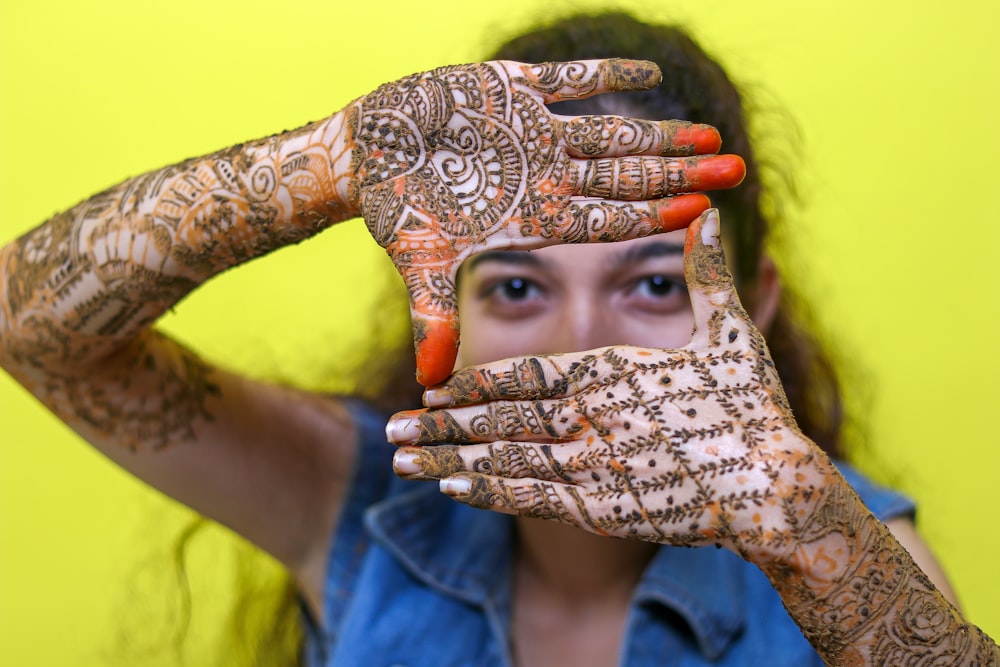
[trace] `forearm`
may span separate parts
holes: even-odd
[[[332,224],[358,214],[348,200],[352,153],[342,113],[293,131],[197,158],[128,180],[60,214],[0,250],[0,361],[9,368],[73,369],[83,367],[124,346],[195,287],[221,271],[317,233]]]
[[[961,665],[1000,665],[1000,650],[988,636],[962,618],[961,613],[943,597],[885,525],[873,516],[841,476],[832,472],[819,489],[810,511],[791,520],[796,548],[785,556],[764,561],[761,565],[781,596],[787,610],[825,661],[832,665],[948,664]]]

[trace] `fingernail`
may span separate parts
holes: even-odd
[[[420,431],[417,420],[409,418],[403,418],[403,419],[388,421],[385,431],[387,440],[394,443],[407,442],[417,439],[420,435]]]
[[[701,234],[702,243],[707,246],[715,248],[719,248],[720,223],[717,209],[710,209],[707,214],[700,230]]]
[[[448,495],[455,496],[468,494],[471,489],[471,480],[464,478],[444,478],[439,481],[439,490]]]
[[[394,469],[401,474],[417,474],[421,472],[422,468],[417,462],[418,456],[415,452],[404,450],[399,450],[394,454],[393,461]]]
[[[451,391],[446,388],[440,387],[426,390],[423,397],[424,405],[428,407],[444,407],[452,405],[453,401],[453,397]]]

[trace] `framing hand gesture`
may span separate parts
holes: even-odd
[[[653,63],[612,59],[531,65],[504,61],[443,68],[383,85],[345,110],[348,133],[354,143],[349,203],[361,211],[374,238],[392,257],[410,292],[419,382],[429,386],[443,381],[453,369],[458,341],[455,277],[463,259],[488,249],[535,248],[555,243],[621,240],[684,227],[710,205],[701,195],[674,197],[679,193],[733,187],[741,181],[746,169],[738,156],[684,157],[717,152],[722,142],[714,128],[677,121],[656,122],[609,116],[561,117],[548,112],[546,103],[610,92],[646,89],[659,83],[660,73]]]

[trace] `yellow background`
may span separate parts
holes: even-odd
[[[652,18],[684,21],[748,88],[789,109],[802,136],[796,163],[806,202],[795,210],[791,258],[784,260],[842,349],[858,357],[868,371],[854,380],[852,412],[871,419],[870,439],[861,463],[876,478],[893,481],[920,502],[919,528],[944,562],[971,620],[1000,638],[997,500],[1000,439],[994,429],[999,375],[1000,200],[995,185],[1000,148],[996,106],[1000,100],[1000,4],[983,0],[812,3],[799,1],[679,0],[617,3]],[[35,1],[0,5],[0,240],[7,241],[56,212],[130,175],[322,117],[384,81],[437,65],[477,59],[503,34],[546,12],[610,3],[379,0],[369,3],[177,0],[168,3]],[[186,519],[185,513],[137,484],[92,452],[3,374],[0,393],[0,665],[111,665],[118,646],[144,643],[140,634],[168,626],[149,599],[166,594],[146,582]],[[381,256],[356,222],[231,273],[181,304],[167,326],[210,358],[243,370],[324,389],[324,376],[348,360],[372,301],[358,295],[385,273]],[[195,586],[215,586],[211,599],[223,610],[231,568],[224,532],[216,531],[201,544]],[[210,642],[218,625],[207,611],[193,618],[194,642]]]

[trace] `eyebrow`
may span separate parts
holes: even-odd
[[[541,266],[542,262],[537,257],[526,251],[494,251],[485,252],[470,258],[465,265],[468,270],[472,270],[483,262],[497,262],[505,264],[523,266]]]
[[[620,254],[613,260],[615,264],[620,265],[638,263],[648,259],[669,256],[683,255],[683,245],[664,241],[656,241],[636,247],[629,248],[626,252]]]
[[[683,245],[664,241],[657,241],[630,248],[612,257],[609,263],[619,266],[637,263],[653,258],[683,255]],[[508,265],[540,267],[545,263],[530,252],[513,250],[509,251],[493,251],[485,252],[469,259],[466,264],[466,270],[471,271],[484,262],[496,262]]]

